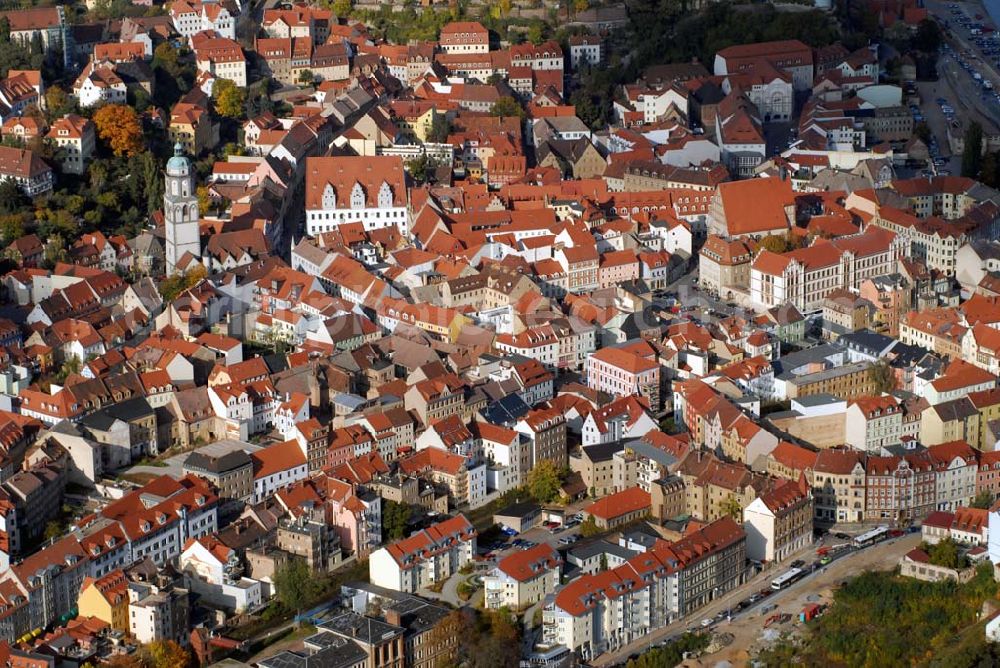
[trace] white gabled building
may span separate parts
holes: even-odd
[[[175,30],[184,37],[189,39],[194,35],[203,31],[214,31],[222,37],[230,39],[236,39],[235,26],[236,20],[222,4],[212,1],[200,2],[196,0],[178,0],[170,5],[170,14]]]
[[[297,441],[293,439],[270,446],[251,453],[254,471],[252,504],[261,503],[277,491],[308,477],[308,462],[305,454]]]
[[[601,408],[590,412],[584,421],[582,431],[582,445],[586,446],[641,438],[649,432],[658,429],[658,423],[649,415],[647,406],[633,395],[616,400]]]
[[[409,227],[406,183],[402,159],[395,156],[353,157],[311,157],[306,159],[306,190],[305,201],[307,234],[314,235],[335,230],[343,223],[362,222],[366,231],[395,226],[404,237]]]
[[[494,344],[497,349],[506,353],[521,355],[535,360],[549,368],[553,368],[557,365],[559,358],[559,341],[551,324],[533,328],[527,329],[517,334],[497,334]]]
[[[391,590],[412,593],[437,582],[444,581],[472,560],[476,553],[476,531],[464,515],[460,514],[455,517],[430,526],[372,553],[369,559],[369,571],[371,583]]]

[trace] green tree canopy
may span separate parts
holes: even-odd
[[[525,112],[522,106],[513,97],[507,96],[502,96],[492,106],[490,110],[490,115],[494,116],[505,117],[515,116],[521,118],[525,117]]]
[[[217,79],[213,85],[213,97],[219,114],[227,118],[237,120],[243,118],[245,111],[246,94],[244,90],[240,88],[232,81],[228,79]]]
[[[978,493],[970,505],[974,508],[981,509],[989,509],[995,501],[994,496],[989,490],[984,490]]]
[[[451,125],[445,113],[435,113],[432,120],[432,124],[430,130],[427,135],[427,141],[435,143],[442,143],[446,142],[448,137],[451,132]]]
[[[957,569],[964,568],[967,564],[967,560],[961,552],[957,543],[949,536],[932,545],[926,547],[926,550],[932,564],[946,568]]]
[[[982,627],[975,627],[984,600],[996,597],[998,585],[993,576],[993,564],[986,563],[980,567],[971,581],[961,585],[953,581],[925,582],[885,572],[865,572],[835,590],[833,603],[824,614],[808,625],[803,641],[797,645],[779,644],[775,651],[766,651],[756,658],[765,666],[863,666],[872,668],[886,666],[930,666],[948,668],[985,664],[958,662],[949,653],[959,637],[974,634],[977,639],[983,639]]]
[[[886,393],[890,393],[896,389],[897,383],[895,372],[886,360],[880,359],[870,365],[868,371],[868,375],[875,386],[875,392],[879,394]]]
[[[405,503],[398,503],[390,500],[383,503],[382,514],[382,537],[384,541],[394,541],[405,537],[411,513],[411,509],[409,505]]]
[[[310,602],[312,591],[311,583],[312,575],[308,566],[304,560],[296,557],[291,559],[275,573],[274,581],[276,597],[280,603],[290,610],[298,612]]]
[[[580,535],[586,538],[596,536],[604,532],[596,523],[593,516],[587,516],[580,526]]]
[[[544,503],[552,502],[559,497],[561,484],[560,472],[551,460],[542,460],[528,473],[528,492],[538,501]]]
[[[961,169],[962,169],[962,176],[976,178],[979,174],[982,159],[983,141],[983,133],[981,125],[977,121],[972,121],[967,128],[964,135]]]
[[[742,521],[743,508],[740,502],[735,496],[729,495],[721,504],[720,509],[723,514],[732,518],[738,521]]]

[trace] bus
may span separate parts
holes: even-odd
[[[863,548],[872,545],[885,539],[889,536],[889,527],[883,525],[854,537],[853,544],[855,548]]]
[[[773,590],[780,590],[787,587],[805,575],[805,572],[799,568],[793,568],[788,571],[771,582],[771,586]]]

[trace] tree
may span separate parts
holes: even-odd
[[[981,182],[992,187],[996,187],[1000,182],[1000,163],[998,163],[998,157],[997,153],[991,152],[987,152],[983,158],[979,178]]]
[[[527,40],[536,45],[541,44],[545,38],[544,32],[545,28],[545,24],[540,20],[533,20],[529,26],[527,34]]]
[[[209,191],[207,187],[202,185],[196,187],[196,196],[198,201],[199,213],[202,216],[207,215],[211,209],[212,203],[209,195]]]
[[[510,96],[502,96],[493,104],[490,110],[490,116],[506,117],[515,116],[520,118],[524,118],[525,112],[517,100]]]
[[[99,137],[116,156],[124,156],[129,157],[138,154],[146,149],[143,139],[141,123],[135,110],[128,106],[120,104],[112,104],[101,107],[94,115],[93,120]]]
[[[291,559],[275,573],[274,582],[276,596],[280,603],[290,610],[298,612],[309,603],[312,575],[308,566],[303,559],[297,557]]]
[[[427,135],[427,140],[434,143],[442,143],[446,142],[451,132],[451,125],[446,115],[441,113],[434,113],[431,128]]]
[[[48,242],[45,247],[43,258],[44,265],[48,268],[53,268],[57,263],[66,261],[67,253],[65,243],[61,236],[57,235],[48,238]]]
[[[15,181],[11,179],[5,179],[0,182],[0,214],[6,215],[18,213],[22,211],[30,204],[30,200],[23,193]]]
[[[194,286],[201,280],[207,276],[207,270],[204,266],[199,264],[193,267],[185,273],[175,274],[165,279],[159,286],[159,291],[165,304],[171,301],[184,291]]]
[[[941,540],[936,544],[926,547],[926,551],[932,564],[942,567],[955,569],[964,568],[967,562],[965,558],[960,551],[958,544],[957,545],[950,536]]]
[[[918,50],[927,53],[936,53],[940,48],[942,37],[940,26],[934,19],[922,19],[918,25],[916,33],[912,40],[912,46]]]
[[[78,356],[74,355],[66,358],[55,376],[56,381],[60,384],[64,383],[71,375],[75,375],[80,373],[82,366],[81,360]]]
[[[498,0],[490,6],[489,11],[490,16],[495,20],[499,20],[509,15],[512,7],[512,3],[511,0]]]
[[[841,666],[926,666],[937,668],[992,666],[995,662],[980,663],[958,660],[947,652],[962,644],[962,638],[983,639],[982,627],[975,628],[984,601],[995,597],[998,585],[993,576],[993,565],[987,562],[979,568],[971,581],[961,584],[954,581],[926,582],[900,576],[890,572],[864,572],[835,590],[832,603],[821,617],[807,626],[801,642],[792,654],[760,665]]]
[[[425,153],[407,162],[406,167],[413,179],[419,182],[425,182],[432,176],[434,171],[438,165],[437,161],[430,157]]]
[[[995,500],[993,495],[989,490],[984,490],[978,493],[970,505],[972,508],[983,509],[989,509],[993,504]]]
[[[51,118],[55,119],[63,116],[73,110],[74,102],[67,94],[63,88],[57,85],[52,85],[46,89],[45,96],[47,110]]]
[[[894,371],[884,359],[881,359],[871,364],[868,370],[869,377],[875,386],[875,392],[879,394],[890,393],[896,389],[897,381]]]
[[[213,96],[215,100],[216,108],[222,116],[233,119],[239,119],[243,117],[245,110],[246,95],[244,90],[236,86],[233,81],[226,79],[218,79],[213,86]]]
[[[332,10],[338,18],[346,17],[351,14],[352,6],[351,0],[334,0],[332,6]]]
[[[536,500],[542,503],[548,503],[559,497],[561,481],[558,469],[552,461],[543,459],[528,473],[528,491]]]
[[[730,495],[720,504],[720,511],[726,516],[728,516],[738,521],[742,521],[742,514],[743,510],[742,505],[738,499],[734,495]]]
[[[175,75],[179,70],[179,55],[177,49],[168,41],[164,41],[155,48],[152,63],[152,67],[157,68],[162,68],[171,75]]]
[[[152,668],[191,668],[195,665],[191,653],[172,640],[157,640],[142,647],[142,653],[147,658],[146,665]]]
[[[596,536],[604,532],[596,523],[593,516],[589,515],[580,525],[580,534],[585,538]]]
[[[44,532],[44,537],[46,541],[52,540],[61,537],[64,532],[64,528],[58,521],[52,520],[47,523]]]
[[[129,654],[114,654],[101,664],[105,668],[147,668],[140,654],[138,652]]]
[[[921,122],[914,125],[913,134],[915,136],[926,144],[930,142],[932,135],[929,125],[925,122]]]
[[[961,167],[963,176],[974,178],[978,176],[980,169],[982,157],[983,137],[982,127],[978,122],[972,121],[966,130],[964,137],[964,143]]]
[[[406,534],[407,528],[411,513],[411,509],[409,504],[390,501],[386,501],[382,510],[382,524],[383,540],[395,541],[403,538]]]
[[[656,647],[638,657],[627,662],[626,668],[662,668],[675,666],[683,662],[686,654],[690,652],[698,653],[708,647],[710,640],[709,634],[694,634],[689,632],[665,646]]]
[[[436,628],[428,633],[428,642],[433,651],[442,651],[434,668],[443,668],[458,665],[474,668],[517,668],[520,657],[521,631],[514,615],[506,608],[495,610],[478,611],[468,607],[463,607],[449,613]]]
[[[307,69],[303,69],[299,74],[298,81],[300,84],[308,86],[313,84],[315,80],[315,75],[311,70]]]
[[[783,235],[768,235],[761,241],[760,246],[765,249],[774,253],[782,254],[789,250],[787,242]]]
[[[11,214],[0,217],[0,236],[4,245],[8,245],[17,239],[25,235],[23,216],[16,214]]]

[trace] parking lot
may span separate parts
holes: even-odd
[[[495,540],[479,541],[478,548],[481,559],[493,563],[506,556],[519,550],[527,550],[539,544],[548,544],[558,550],[565,550],[575,544],[580,538],[579,526],[582,522],[584,515],[571,505],[566,512],[572,513],[564,526],[551,523],[547,526],[542,524],[519,534],[508,531],[500,536]]]

